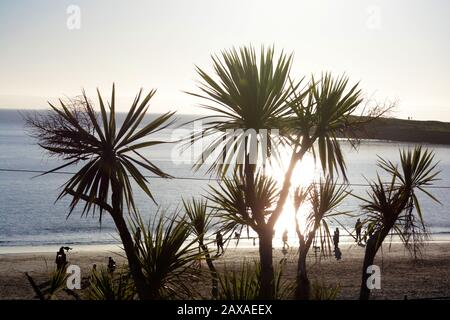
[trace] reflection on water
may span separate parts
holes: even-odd
[[[55,244],[60,242],[76,244],[105,243],[114,243],[117,236],[112,220],[106,215],[100,225],[98,216],[92,217],[80,218],[80,211],[76,211],[67,219],[69,198],[54,204],[60,187],[68,177],[67,175],[50,175],[33,179],[34,173],[0,172],[0,246]],[[58,162],[54,159],[47,159],[41,151],[23,131],[23,124],[17,117],[5,116],[5,111],[0,110],[0,168],[44,170],[54,167]],[[376,176],[376,155],[395,161],[398,161],[398,149],[411,146],[407,144],[370,141],[362,143],[358,151],[351,150],[349,144],[343,143],[344,152],[347,160],[348,176],[353,192],[363,196],[367,188],[358,184],[366,184],[365,177],[370,179]],[[166,208],[168,212],[176,212],[182,197],[199,196],[208,190],[208,180],[174,180],[150,179],[151,188],[159,205]],[[173,145],[168,144],[149,149],[144,154],[167,172],[176,177],[195,177],[203,179],[207,176],[202,171],[194,173],[185,156],[173,151]],[[438,188],[431,191],[441,200],[442,205],[434,203],[423,196],[423,209],[426,222],[432,232],[450,232],[450,214],[449,189]],[[293,186],[306,185],[320,175],[320,168],[315,167],[312,155],[306,155],[302,163],[298,164],[292,180]],[[450,187],[450,148],[445,146],[428,146],[435,150],[441,173],[437,185]],[[280,237],[284,229],[288,229],[291,243],[296,238],[294,216],[292,201],[288,201],[276,226],[276,238]],[[139,208],[145,216],[155,215],[157,207],[140,191],[135,194]],[[345,211],[350,210],[358,213],[359,200],[349,196],[339,209]],[[266,174],[272,174],[278,182],[283,180],[285,170],[273,163],[273,167],[266,167]],[[172,128],[158,132],[158,139],[173,139]],[[341,223],[349,228],[354,227],[354,218],[342,217]],[[303,208],[301,215],[305,215],[307,210]],[[186,122],[181,118],[180,123]],[[300,220],[302,226],[305,222]],[[337,226],[332,224],[330,228]]]

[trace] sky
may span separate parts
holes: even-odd
[[[78,95],[84,87],[89,95],[93,95],[97,87],[108,96],[113,82],[116,84],[120,110],[127,111],[133,97],[141,87],[147,90],[154,88],[158,90],[150,108],[155,112],[175,110],[181,113],[202,113],[196,105],[200,102],[183,91],[196,91],[195,65],[211,72],[211,55],[234,46],[252,45],[256,47],[274,45],[277,51],[294,52],[293,78],[299,78],[328,71],[338,74],[346,73],[352,82],[359,82],[368,100],[383,103],[397,102],[392,116],[415,119],[450,121],[450,1],[424,0],[371,1],[359,0],[350,1],[224,0],[155,1],[81,0],[1,0],[0,5],[0,108],[45,108],[47,99],[52,101],[58,97]]]

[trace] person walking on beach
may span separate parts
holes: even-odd
[[[290,247],[288,243],[288,233],[287,229],[285,229],[282,235],[283,249],[284,250],[288,249]]]
[[[221,248],[221,252],[222,254],[224,253],[223,242],[223,236],[219,230],[216,235],[217,252],[217,255],[219,255],[219,252]]]
[[[113,257],[109,257],[108,262],[108,270],[111,274],[112,273],[115,271],[116,267],[116,262],[111,258]]]
[[[336,260],[341,260],[342,256],[342,253],[340,249],[338,248],[340,247],[336,247],[335,250],[335,256]]]
[[[362,224],[359,218],[358,217],[356,224],[355,225],[356,237],[356,241],[359,245],[361,242],[361,236]]]
[[[56,256],[55,262],[57,266],[57,270],[61,270],[62,269],[66,266],[67,262],[67,258],[66,254],[64,250],[64,247],[61,247],[57,253]]]
[[[335,251],[340,248],[338,246],[339,244],[339,239],[340,233],[339,235],[339,230],[337,227],[334,232],[333,239],[334,247],[334,251]]]

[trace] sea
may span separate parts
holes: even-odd
[[[79,167],[75,166],[66,168],[60,173],[40,175],[40,173],[56,167],[62,163],[60,159],[51,157],[39,147],[25,126],[23,115],[30,111],[4,109],[0,111],[0,248],[18,248],[22,247],[67,245],[74,246],[119,244],[119,238],[111,218],[106,214],[100,220],[98,215],[81,216],[81,208],[77,209],[69,216],[69,197],[56,201],[63,185]],[[169,127],[153,135],[152,139],[172,142],[148,148],[143,155],[175,178],[171,179],[154,178],[151,173],[147,173],[150,188],[154,196],[156,203],[143,194],[136,186],[134,195],[140,211],[144,218],[150,220],[157,215],[171,216],[182,211],[181,200],[193,197],[200,198],[208,193],[210,186],[218,183],[214,176],[208,173],[205,168],[193,171],[194,154],[189,150],[183,152],[179,140],[189,135],[193,128],[191,121],[199,117],[194,115],[176,115],[177,121]],[[400,149],[414,148],[414,144],[388,141],[362,140],[356,149],[347,142],[342,142],[347,165],[348,180],[353,194],[365,197],[368,190],[367,183],[378,174],[377,161],[378,157],[398,162]],[[426,144],[422,147],[432,149],[438,162],[439,179],[429,190],[441,202],[438,203],[423,195],[419,195],[425,222],[432,239],[446,238],[450,233],[450,146]],[[337,227],[351,231],[356,221],[356,215],[361,214],[361,199],[349,195],[338,209],[352,214],[329,223],[331,228]],[[293,184],[310,182],[320,170],[314,163],[312,155],[308,155],[309,160],[299,164],[293,179]],[[294,243],[293,216],[292,210],[285,209],[276,228],[276,239],[287,228],[289,232]],[[272,173],[279,179],[284,175],[281,169]],[[145,120],[146,122],[157,115],[149,114]]]

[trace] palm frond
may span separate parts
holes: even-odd
[[[142,230],[143,236],[141,241],[137,243],[137,253],[149,288],[154,299],[188,297],[194,288],[189,286],[195,279],[195,275],[192,268],[192,264],[199,259],[202,255],[195,244],[198,242],[197,237],[188,238],[191,234],[191,228],[184,217],[173,216],[165,218],[163,214],[158,214],[146,225],[138,215],[133,221],[133,229],[138,227]]]
[[[378,167],[390,176],[390,183],[384,183],[378,175],[376,181],[370,182],[370,189],[367,193],[367,197],[363,198],[362,210],[367,214],[364,223],[368,225],[368,233],[378,235],[381,239],[376,239],[379,246],[387,234],[396,234],[415,257],[420,253],[420,247],[427,235],[426,227],[419,199],[416,193],[421,192],[433,200],[439,202],[426,188],[433,184],[437,179],[439,172],[436,168],[438,163],[434,163],[434,153],[428,150],[423,150],[420,145],[412,150],[400,150],[400,164],[395,164],[388,160],[379,157]]]
[[[231,179],[227,178],[223,179],[221,183],[217,187],[211,186],[207,197],[211,203],[211,207],[217,210],[217,217],[224,221],[229,222],[233,227],[242,225],[249,226],[255,230],[264,223],[264,217],[270,215],[278,197],[279,191],[276,181],[272,178],[259,172],[254,177],[253,186],[254,184],[254,200],[248,194],[247,180],[237,173]],[[263,216],[253,216],[251,208],[253,205],[256,209],[256,212],[262,212]]]
[[[94,213],[99,203],[108,203],[111,195],[113,184],[120,195],[119,212],[125,207],[129,210],[136,211],[131,181],[135,182],[141,190],[154,200],[153,196],[148,186],[148,181],[140,169],[147,170],[156,175],[165,178],[171,178],[150,161],[140,154],[139,150],[166,142],[157,140],[151,141],[141,141],[150,135],[163,129],[172,123],[173,111],[157,117],[149,123],[144,124],[144,118],[149,107],[149,103],[156,91],[152,90],[140,101],[142,90],[137,95],[121,127],[117,129],[116,118],[115,86],[113,85],[111,97],[111,101],[106,102],[97,89],[99,113],[95,111],[94,105],[88,98],[84,90],[82,97],[60,102],[59,108],[50,103],[51,111],[42,115],[27,116],[26,121],[30,129],[30,134],[38,140],[40,146],[46,150],[52,155],[62,158],[66,163],[46,173],[49,173],[80,162],[84,164],[81,169],[70,178],[64,185],[58,199],[68,195],[72,196],[69,215],[82,199],[85,203],[82,214]],[[100,218],[105,207],[100,206]]]
[[[106,269],[105,268],[98,270],[93,270],[90,277],[90,286],[88,290],[87,297],[91,300],[133,300],[136,294],[133,282],[128,273],[123,271],[112,274]]]
[[[318,82],[312,77],[308,88],[297,94],[298,98],[290,102],[291,107],[293,111],[293,115],[290,120],[290,127],[292,128],[294,136],[300,137],[304,144],[311,144],[312,150],[314,157],[318,156],[323,169],[332,176],[334,172],[341,173],[346,180],[346,165],[339,141],[340,136],[350,138],[348,135],[348,129],[357,126],[357,121],[354,115],[362,101],[362,93],[357,84],[349,86],[347,76],[341,76],[334,79],[330,73],[325,73]]]
[[[267,48],[262,47],[258,58],[254,48],[250,46],[223,51],[220,56],[212,56],[215,77],[209,75],[197,66],[197,72],[202,80],[199,85],[200,93],[188,93],[206,101],[201,107],[214,112],[215,119],[207,121],[205,130],[191,136],[188,143],[192,143],[210,136],[211,141],[205,149],[194,168],[197,169],[204,165],[212,156],[212,150],[219,150],[219,156],[211,161],[210,171],[215,171],[223,174],[229,169],[230,157],[237,156],[235,160],[238,165],[246,162],[245,155],[249,154],[250,143],[249,139],[254,140],[256,148],[268,155],[276,150],[271,147],[278,143],[282,143],[283,140],[270,134],[273,129],[279,130],[281,138],[286,128],[285,124],[287,117],[291,112],[287,101],[300,84],[290,84],[289,75],[293,56],[282,53],[276,58],[274,48]],[[249,137],[249,130],[255,134]],[[235,150],[241,150],[238,157]],[[235,130],[241,130],[238,134]],[[267,141],[263,145],[262,141]]]

